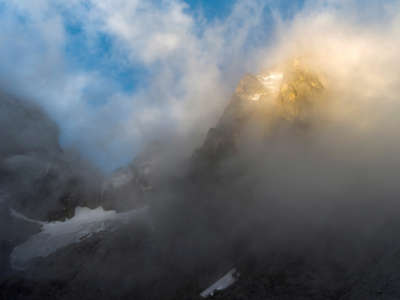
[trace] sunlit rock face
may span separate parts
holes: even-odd
[[[304,118],[307,113],[309,108],[311,108],[316,101],[321,100],[324,87],[319,77],[313,72],[309,70],[297,60],[295,60],[285,73],[285,77],[280,86],[278,97],[278,104],[280,107],[282,116],[289,119]]]
[[[278,95],[283,78],[283,73],[279,72],[268,72],[270,73],[260,74],[255,76],[248,74],[243,77],[240,81],[236,89],[235,94],[244,100],[257,101],[266,101],[270,100],[274,98]]]
[[[258,106],[253,109],[264,109],[267,105],[268,112],[277,114],[281,117],[288,120],[300,119],[304,118],[308,110],[324,91],[324,87],[318,75],[307,67],[297,58],[281,67],[270,71],[263,72],[257,75],[246,74],[240,81],[234,95],[244,101],[256,102]]]
[[[216,127],[210,130],[203,145],[195,154],[195,160],[197,167],[206,168],[235,152],[235,148],[243,137],[245,128],[251,126],[253,131],[259,131],[267,135],[281,125],[290,126],[297,128],[308,128],[317,113],[316,107],[324,102],[324,93],[326,89],[323,83],[322,76],[312,69],[299,59],[296,58],[270,70],[267,70],[256,75],[247,74],[240,80],[229,104]]]

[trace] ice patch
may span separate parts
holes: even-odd
[[[261,93],[256,93],[252,95],[248,98],[252,101],[259,101],[259,100],[262,95]]]
[[[25,242],[15,247],[10,256],[11,265],[13,269],[18,270],[24,269],[28,262],[34,258],[39,257],[46,257],[57,250],[70,244],[76,243],[96,233],[106,230],[113,230],[120,224],[126,223],[136,216],[146,212],[147,208],[143,208],[122,213],[117,213],[114,211],[106,211],[101,207],[95,209],[91,209],[83,207],[77,207],[75,210],[75,216],[65,221],[47,222],[42,222],[30,219],[15,211],[11,211],[14,217],[22,219],[26,221],[38,223],[42,225],[42,231],[32,236]]]
[[[232,284],[236,282],[236,281],[239,276],[239,275],[234,267],[232,270],[231,270],[225,275],[205,290],[200,294],[203,298],[206,298],[210,296],[213,296],[216,291],[220,291],[225,289],[232,285]]]
[[[266,75],[258,75],[257,78],[263,85],[263,86],[273,94],[277,94],[279,91],[279,89],[283,79],[283,73],[270,73]]]

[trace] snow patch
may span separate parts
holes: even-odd
[[[258,75],[257,78],[264,86],[264,87],[273,92],[278,92],[280,86],[283,79],[283,73],[270,73],[267,75]]]
[[[42,231],[32,236],[25,242],[15,247],[10,255],[11,265],[14,270],[23,270],[29,262],[34,258],[39,257],[46,257],[57,250],[70,244],[77,243],[84,239],[89,237],[94,234],[106,230],[114,230],[118,225],[129,222],[133,218],[138,215],[146,212],[148,208],[143,208],[122,213],[117,213],[114,211],[106,211],[101,207],[94,209],[83,207],[77,207],[75,210],[75,216],[65,221],[47,222],[42,222],[30,219],[15,211],[11,211],[13,216],[27,221],[37,223],[42,225]]]
[[[225,289],[227,288],[237,281],[239,274],[236,270],[237,269],[233,268],[225,275],[205,290],[200,294],[203,298],[206,298],[210,296],[213,296],[216,291],[220,291]]]
[[[253,101],[259,101],[259,100],[262,95],[261,93],[256,93],[250,96],[249,97],[250,100]]]

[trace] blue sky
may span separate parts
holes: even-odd
[[[121,63],[116,64],[113,60],[113,45],[115,41],[112,35],[102,32],[99,33],[89,41],[83,24],[72,15],[65,14],[64,18],[65,26],[69,41],[65,48],[65,54],[71,67],[80,68],[87,70],[94,70],[101,73],[101,75],[118,84],[120,88],[128,92],[133,92],[138,85],[145,84],[146,79],[149,74],[146,68],[139,63],[134,64],[130,63],[121,64]],[[230,14],[236,1],[228,0],[205,1],[197,0],[186,0],[187,7],[183,11],[195,18],[204,18],[204,22],[212,23],[222,21]],[[287,2],[282,8],[286,8]]]
[[[65,48],[65,53],[71,66],[88,70],[95,70],[99,72],[104,76],[115,82],[123,89],[129,92],[133,91],[137,85],[144,84],[145,78],[149,75],[144,67],[139,64],[115,64],[112,59],[113,36],[105,33],[98,33],[96,37],[89,42],[96,44],[89,46],[87,37],[81,22],[66,14],[65,17],[65,27],[69,40]],[[211,23],[221,21],[228,17],[232,11],[235,1],[229,0],[216,0],[212,1],[196,0],[185,0],[184,2],[189,6],[184,11],[196,18],[204,18],[206,22]],[[300,11],[303,5],[304,0],[286,0],[277,2],[272,8],[280,12],[282,18],[291,18],[296,12]],[[265,20],[266,26],[271,26],[267,20]],[[267,9],[267,13],[271,12]]]
[[[71,68],[75,68],[96,71],[117,85],[126,92],[133,92],[138,85],[145,84],[146,79],[149,74],[144,66],[139,63],[134,64],[130,63],[116,63],[113,60],[113,46],[115,41],[113,36],[103,32],[99,32],[89,40],[84,28],[85,25],[78,19],[74,17],[73,12],[63,13],[65,30],[68,36],[68,42],[65,46],[65,54]],[[221,22],[229,16],[236,1],[228,0],[205,1],[197,0],[186,0],[187,6],[184,11],[195,18],[204,18],[204,22],[210,23],[217,22]],[[300,10],[303,4],[303,0],[287,0],[285,1],[279,1],[273,8],[279,12],[283,18],[291,18],[296,12]],[[88,93],[96,92],[88,89]],[[265,20],[266,25],[271,25]],[[266,13],[271,12],[267,8]]]
[[[189,9],[190,13],[194,14],[198,14],[200,13],[204,15],[209,21],[215,18],[223,18],[229,15],[234,4],[234,1],[224,0],[211,1],[193,0],[184,0],[189,5]]]
[[[39,103],[59,125],[61,130],[61,142],[64,147],[74,147],[104,170],[109,171],[131,160],[150,140],[170,138],[184,140],[190,137],[191,146],[186,149],[188,154],[200,143],[206,131],[214,124],[227,102],[238,79],[246,72],[258,71],[256,58],[275,41],[276,24],[290,23],[295,17],[311,7],[327,7],[346,10],[351,4],[363,9],[363,15],[368,19],[378,18],[374,12],[384,7],[378,0],[367,2],[332,0],[323,1],[283,0],[279,1],[245,0],[232,1],[228,0],[154,0],[150,1],[132,0],[0,0],[0,87]]]
[[[102,76],[106,77],[118,84],[120,88],[128,92],[134,91],[137,85],[144,84],[145,78],[149,75],[145,67],[139,63],[135,64],[117,64],[112,60],[114,39],[112,35],[101,32],[90,40],[91,45],[88,45],[88,38],[83,27],[83,23],[66,13],[64,17],[65,25],[65,29],[68,35],[69,42],[65,47],[65,54],[71,67],[80,68],[87,70],[94,70],[100,72]],[[216,20],[222,20],[230,14],[235,1],[227,0],[208,1],[192,0],[186,0],[188,7],[183,11],[195,17],[203,17],[208,22],[213,22]]]

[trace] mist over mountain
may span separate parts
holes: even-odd
[[[2,93],[1,98],[1,140],[3,141],[1,149],[1,164],[2,176],[1,189],[8,204],[13,208],[30,217],[45,220],[56,218],[70,217],[70,210],[79,205],[97,204],[96,196],[98,187],[102,176],[96,168],[79,158],[79,155],[71,150],[62,150],[59,144],[59,129],[55,122],[38,106],[30,102]]]
[[[400,168],[398,130],[400,45],[398,3],[388,4],[385,22],[365,22],[350,8],[335,1],[331,4],[308,2],[290,21],[278,18],[273,43],[243,50],[241,46],[249,41],[247,33],[257,22],[259,2],[238,2],[225,23],[221,20],[192,36],[192,21],[181,2],[172,2],[154,10],[155,22],[150,39],[129,25],[149,24],[143,16],[138,23],[129,17],[136,16],[136,3],[120,1],[118,5],[100,1],[83,13],[91,22],[103,24],[103,29],[114,33],[131,52],[158,71],[139,96],[155,101],[131,111],[125,99],[94,108],[101,114],[62,114],[45,100],[26,97],[26,93],[0,92],[0,299],[9,299],[399,299],[400,295],[398,271],[400,244],[397,238],[400,228],[399,184]],[[70,116],[85,128],[86,116],[93,117],[87,144],[61,144],[69,120],[58,121],[61,115]],[[99,169],[95,159],[88,157],[87,149],[95,149],[98,156],[106,148],[112,150],[102,163],[121,166],[109,173]],[[231,26],[237,29],[249,12],[255,13],[245,30],[228,39]],[[128,147],[139,141],[143,143],[131,160],[123,165]],[[233,64],[225,69],[214,62],[223,62],[224,53]],[[146,17],[153,4],[138,6]],[[244,57],[240,67],[232,58]],[[134,121],[126,120],[125,109]]]

